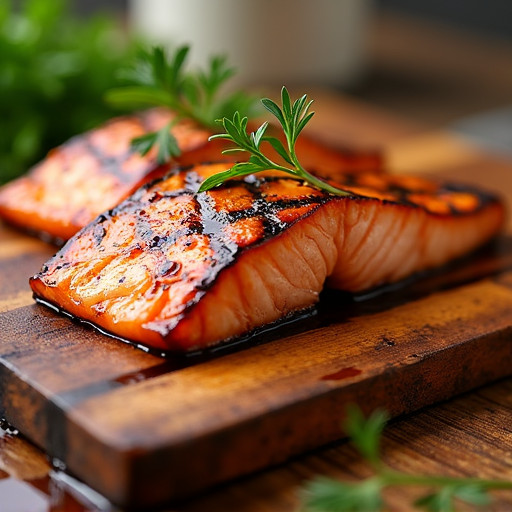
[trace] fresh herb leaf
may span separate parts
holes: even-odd
[[[154,132],[150,132],[141,136],[137,137],[132,140],[132,148],[139,152],[143,156],[147,154],[154,146],[158,148],[156,160],[158,164],[162,165],[169,161],[170,158],[179,156],[181,152],[177,142],[171,131],[172,121],[159,130]]]
[[[344,425],[345,430],[360,453],[375,466],[379,464],[380,455],[379,450],[379,446],[381,434],[384,429],[389,416],[385,411],[379,410],[375,411],[366,419],[360,409],[356,407],[349,407],[347,417]]]
[[[479,506],[484,506],[489,504],[491,500],[485,488],[478,484],[473,484],[469,483],[471,484],[457,486],[455,490],[454,495],[458,499],[467,503]]]
[[[120,107],[140,108],[146,106],[161,106],[171,109],[176,115],[176,120],[189,119],[209,128],[217,127],[215,122],[219,117],[232,116],[237,110],[248,114],[254,112],[255,98],[248,94],[238,91],[222,95],[222,87],[236,71],[228,65],[225,56],[214,56],[210,59],[207,69],[193,72],[186,71],[186,63],[190,50],[189,46],[177,47],[169,57],[162,47],[155,47],[148,51],[141,51],[133,67],[122,72],[122,78],[128,81],[128,85],[110,90],[105,97],[110,104]],[[138,138],[132,142],[132,148],[147,151],[154,146],[159,146],[158,154],[169,158],[178,154],[176,139],[171,135],[165,137],[161,129],[158,134],[144,139],[141,147]]]
[[[449,487],[443,487],[438,492],[429,494],[417,500],[414,504],[417,507],[422,508],[430,512],[454,512],[453,501],[453,490]]]
[[[235,146],[222,152],[229,153],[237,151],[244,151],[250,154],[249,162],[235,164],[231,169],[207,178],[200,186],[199,192],[206,191],[220,185],[230,179],[243,175],[256,173],[271,169],[280,170],[304,181],[311,185],[331,194],[346,196],[350,194],[316,177],[305,170],[301,165],[296,154],[295,147],[298,136],[315,113],[309,112],[312,102],[304,95],[292,103],[288,90],[283,86],[281,93],[281,100],[282,108],[269,98],[263,98],[262,103],[267,110],[277,118],[284,132],[286,143],[286,148],[279,139],[265,135],[268,125],[266,121],[255,132],[247,133],[248,118],[241,116],[239,112],[235,112],[232,119],[225,117],[220,121],[224,129],[224,133],[214,134],[210,139],[224,139],[233,142]],[[279,164],[262,152],[260,144],[264,141],[268,142],[290,167]]]
[[[481,485],[473,483],[464,484],[448,485],[443,487],[437,492],[429,494],[419,499],[415,503],[416,506],[432,512],[451,512],[455,511],[455,500],[457,499],[471,505],[480,506],[484,506],[490,504],[491,500],[487,490]]]
[[[381,494],[381,485],[378,479],[368,479],[362,484],[353,484],[341,482],[326,478],[317,478],[309,484],[302,494],[302,498],[306,512],[378,512],[381,508],[383,504]]]
[[[380,438],[386,422],[387,414],[381,411],[376,411],[366,419],[357,407],[350,407],[347,411],[347,418],[345,424],[347,431],[359,452],[373,465],[375,475],[360,482],[346,483],[324,477],[315,479],[306,485],[301,492],[302,512],[375,512],[386,509],[382,493],[384,489],[394,486],[423,486],[435,490],[417,500],[414,506],[433,512],[454,512],[456,499],[477,506],[486,506],[492,501],[488,491],[500,489],[512,490],[512,482],[474,478],[457,478],[437,476],[410,475],[394,471],[384,465],[380,458],[379,452]]]

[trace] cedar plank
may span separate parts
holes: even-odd
[[[341,437],[339,425],[347,403],[358,402],[366,411],[383,406],[395,416],[465,391],[511,373],[509,362],[512,355],[512,291],[490,280],[485,281],[433,295],[382,313],[351,319],[345,323],[287,338],[110,392],[84,401],[70,412],[68,464],[73,471],[116,502],[148,505],[173,497],[187,495],[216,483],[284,460],[295,454]],[[363,373],[341,380],[322,380],[323,376],[334,374],[342,368],[357,368]],[[117,469],[107,457],[114,456],[121,465]],[[118,481],[112,478],[112,472],[122,475]]]
[[[293,454],[339,437],[339,421],[347,402],[364,400],[366,408],[385,406],[394,414],[405,412],[497,378],[509,370],[501,364],[491,369],[494,359],[501,362],[510,358],[509,329],[512,307],[511,274],[414,300],[444,286],[451,286],[511,267],[510,238],[500,239],[496,249],[448,274],[440,274],[402,291],[403,297],[393,301],[384,296],[387,306],[375,309],[353,306],[341,313],[338,322],[128,386],[118,387],[126,374],[134,374],[127,381],[137,381],[147,368],[160,367],[162,359],[104,336],[34,304],[0,314],[0,377],[1,385],[0,405],[5,415],[36,443],[65,460],[78,475],[117,502],[145,505],[189,493],[214,483],[283,460]],[[34,273],[33,264],[39,266],[53,247],[38,241],[28,242],[26,236],[9,233],[10,253],[0,261],[0,272]],[[346,368],[362,370],[361,374],[339,381],[321,380]],[[458,375],[478,350],[485,352],[476,371]],[[25,287],[15,279],[13,289],[3,288],[11,299]],[[452,372],[442,372],[445,361],[454,358]],[[15,247],[23,249],[18,259]]]

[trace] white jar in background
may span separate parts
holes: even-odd
[[[371,0],[130,0],[130,20],[132,28],[151,42],[174,46],[187,43],[192,46],[189,57],[191,65],[203,65],[212,54],[227,54],[230,64],[237,68],[238,84],[290,86],[301,85],[344,86],[352,84],[360,77],[365,65],[365,40],[369,15],[371,10]]]

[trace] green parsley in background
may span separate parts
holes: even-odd
[[[0,184],[25,172],[29,167],[43,158],[50,149],[62,143],[72,136],[95,126],[114,115],[119,114],[119,110],[107,105],[102,99],[106,90],[117,84],[116,73],[131,62],[135,54],[134,45],[122,30],[121,21],[113,16],[106,15],[80,19],[70,13],[68,2],[61,0],[1,0],[0,5],[0,134]]]

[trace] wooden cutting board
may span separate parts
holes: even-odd
[[[0,225],[0,414],[35,443],[65,464],[70,471],[117,504],[146,507],[203,490],[215,484],[282,461],[294,455],[342,437],[340,424],[348,403],[358,403],[365,412],[381,406],[395,416],[447,398],[512,373],[512,238],[506,235],[473,256],[372,297],[353,298],[339,293],[325,294],[317,308],[310,315],[210,353],[188,357],[163,358],[105,336],[34,303],[26,281],[56,248]]]

